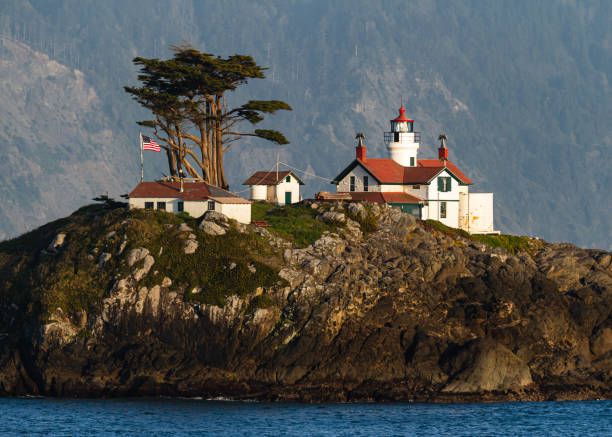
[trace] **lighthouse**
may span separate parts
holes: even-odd
[[[404,167],[417,167],[417,156],[420,139],[420,132],[414,132],[414,120],[408,118],[405,114],[405,108],[402,106],[399,110],[399,116],[390,121],[392,131],[384,133],[384,138],[385,144],[389,151],[392,160]]]

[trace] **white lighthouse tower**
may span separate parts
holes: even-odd
[[[384,132],[384,140],[390,154],[392,160],[405,167],[415,167],[417,164],[417,156],[420,139],[420,132],[413,132],[414,121],[405,116],[405,108],[402,106],[399,110],[399,116],[393,120],[390,121],[391,125],[391,132]]]

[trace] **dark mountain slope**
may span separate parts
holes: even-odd
[[[281,160],[324,177],[333,177],[352,157],[355,132],[366,132],[370,156],[386,156],[381,136],[402,101],[424,135],[421,156],[433,156],[437,136],[442,130],[450,137],[451,158],[469,173],[477,191],[495,191],[498,227],[508,232],[538,235],[550,240],[567,240],[591,247],[612,248],[610,176],[604,159],[612,144],[609,116],[612,99],[610,85],[612,34],[608,25],[612,6],[607,2],[551,4],[523,1],[483,6],[469,1],[359,3],[351,1],[247,2],[170,2],[167,7],[149,3],[108,1],[94,5],[66,1],[51,7],[44,1],[2,1],[0,34],[25,43],[65,65],[79,69],[100,100],[100,126],[112,131],[114,140],[107,169],[94,170],[97,180],[105,178],[113,183],[93,183],[87,193],[78,190],[57,204],[59,208],[74,208],[86,197],[107,190],[118,193],[129,191],[137,176],[134,121],[144,116],[124,94],[120,86],[136,81],[130,59],[136,55],[168,57],[167,46],[187,39],[203,50],[221,54],[248,53],[270,68],[267,80],[252,83],[234,98],[282,98],[296,109],[269,121],[287,134],[292,144],[281,151]],[[228,160],[230,180],[235,189],[252,171],[272,168],[275,149],[258,142],[244,143],[231,150]],[[22,221],[12,217],[8,207],[3,207],[5,235],[13,235],[46,218],[61,215],[53,209]],[[0,102],[0,122],[6,137],[3,148],[23,137],[32,148],[35,142],[5,126],[10,99]],[[30,202],[51,206],[51,202],[25,190],[16,192],[16,208],[25,214]],[[22,164],[13,176],[3,172],[7,185],[29,172],[25,153],[5,150]],[[67,169],[55,168],[45,152],[33,162],[50,174],[67,175]],[[154,177],[165,171],[161,157],[147,156],[147,176]],[[88,143],[83,131],[67,134],[64,147]],[[320,179],[308,177],[307,194],[332,187]],[[82,187],[86,172],[70,173],[71,184]],[[65,192],[64,186],[51,184],[47,190]]]

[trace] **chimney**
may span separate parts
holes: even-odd
[[[439,159],[444,161],[448,160],[448,153],[449,149],[445,147],[441,147],[438,149],[439,155]]]
[[[365,163],[367,159],[366,156],[366,148],[363,141],[365,137],[364,133],[359,133],[356,135],[356,139],[358,139],[358,144],[356,148],[356,159],[361,161]]]
[[[437,139],[441,142],[440,146],[438,150],[439,154],[439,160],[443,161],[444,165],[445,166],[446,166],[446,162],[448,159],[448,148],[446,148],[446,141],[448,140],[447,136],[443,133],[441,133]]]

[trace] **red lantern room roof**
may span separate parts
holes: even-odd
[[[393,120],[390,121],[392,122],[412,122],[415,120],[410,119],[405,116],[405,108],[402,106],[399,110],[399,116]]]

